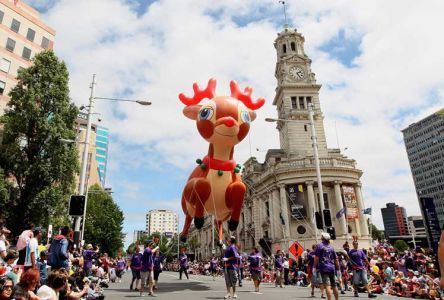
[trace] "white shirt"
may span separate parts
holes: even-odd
[[[32,266],[31,255],[31,253],[35,253],[35,263],[39,257],[38,248],[38,242],[36,238],[31,238],[28,243],[27,247],[26,248],[26,254],[24,266]]]

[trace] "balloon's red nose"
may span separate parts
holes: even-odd
[[[223,123],[225,125],[228,127],[230,127],[234,126],[235,122],[233,118],[229,117],[225,117],[227,118],[224,118]]]

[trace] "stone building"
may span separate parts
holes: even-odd
[[[366,218],[363,213],[364,205],[360,179],[363,172],[356,167],[356,161],[343,155],[339,149],[328,149],[326,141],[319,92],[321,85],[317,83],[311,68],[311,61],[304,50],[304,37],[294,29],[285,28],[277,37],[274,43],[277,53],[275,76],[277,80],[276,94],[273,103],[277,109],[277,128],[280,140],[280,149],[269,149],[262,164],[253,156],[244,163],[243,179],[248,187],[240,222],[236,235],[244,252],[255,246],[260,246],[264,250],[271,252],[281,249],[286,252],[291,244],[296,240],[307,249],[319,239],[322,230],[317,229],[315,215],[321,213],[312,143],[312,135],[309,119],[309,105],[314,111],[314,124],[317,140],[324,199],[324,207],[330,214],[332,225],[335,229],[337,238],[334,242],[336,247],[341,247],[344,242],[354,237],[360,239],[360,247],[369,248],[371,241]],[[198,258],[205,258],[211,255],[211,222],[206,221],[204,228],[199,231],[192,230],[190,236],[198,239],[198,246],[195,251]],[[328,224],[328,215],[325,219]]]

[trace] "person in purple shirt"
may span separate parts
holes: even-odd
[[[130,290],[134,289],[133,288],[134,281],[136,281],[135,287],[135,291],[138,291],[139,282],[141,278],[140,269],[141,271],[142,265],[142,255],[140,252],[140,248],[138,245],[135,247],[135,251],[131,257],[130,266],[132,273],[132,280],[130,286]]]
[[[154,283],[153,288],[153,289],[157,289],[158,288],[157,285],[160,273],[162,272],[164,258],[159,252],[155,252],[154,254],[153,261]]]
[[[93,250],[93,246],[91,244],[87,244],[85,247],[85,249],[82,254],[84,262],[83,267],[86,277],[89,277],[91,274],[92,266],[92,262],[95,256],[97,256],[98,250]]]
[[[316,287],[320,287],[321,291],[321,298],[325,298],[324,293],[324,289],[322,285],[320,285],[321,281],[319,278],[319,274],[313,270],[315,254],[315,252],[317,245],[313,243],[312,247],[312,251],[310,251],[307,255],[307,272],[309,281],[311,284],[311,297],[315,297],[314,292],[314,291]]]
[[[227,295],[223,298],[226,299],[233,298],[237,298],[236,291],[236,286],[239,266],[238,265],[239,256],[237,247],[236,246],[236,238],[232,235],[228,241],[229,246],[225,248],[224,256],[223,260],[225,269],[224,273],[225,277],[225,281],[227,290]]]
[[[332,289],[336,300],[339,299],[338,291],[335,279],[335,272],[339,270],[339,262],[335,250],[331,244],[330,246],[330,234],[324,232],[321,236],[321,242],[316,246],[315,253],[314,263],[313,268],[313,274],[317,271],[321,274],[321,284],[326,290],[328,300],[331,300],[332,296]]]
[[[179,263],[180,267],[179,272],[179,279],[182,280],[182,273],[185,273],[187,279],[189,279],[188,270],[188,257],[185,251],[185,248],[183,248],[179,256]]]
[[[239,255],[238,262],[239,269],[238,270],[238,275],[239,287],[242,287],[242,281],[244,277],[244,267],[246,260],[246,253]]]
[[[259,293],[259,289],[262,278],[262,271],[263,273],[262,264],[262,256],[259,252],[257,247],[253,247],[252,251],[248,257],[247,259],[249,263],[249,266],[251,277],[254,283],[255,288],[255,292]]]
[[[281,250],[277,250],[274,260],[275,273],[276,277],[275,283],[275,287],[280,286],[280,288],[283,288],[283,284],[284,266],[284,256]]]
[[[349,260],[351,264],[353,272],[353,276],[354,296],[359,298],[358,291],[358,287],[361,283],[365,287],[368,293],[368,297],[373,298],[377,296],[373,294],[369,288],[368,283],[367,271],[368,265],[368,260],[366,255],[362,249],[358,249],[358,242],[356,239],[353,243],[353,248],[348,253]]]
[[[210,261],[210,270],[211,274],[213,277],[213,281],[217,280],[216,279],[218,269],[219,261],[213,256]]]
[[[116,275],[118,279],[118,282],[121,283],[121,279],[124,272],[125,266],[126,265],[125,260],[120,254],[117,259],[116,266]]]
[[[158,248],[150,239],[145,245],[145,249],[142,255],[141,279],[140,296],[144,296],[143,292],[148,284],[149,290],[148,295],[155,297],[156,296],[153,292],[153,276],[154,278],[153,269],[153,253],[157,252]]]

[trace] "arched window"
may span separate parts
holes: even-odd
[[[295,42],[291,42],[291,49],[292,51],[296,51],[296,47]]]
[[[287,49],[286,44],[283,44],[283,53],[286,53]]]

